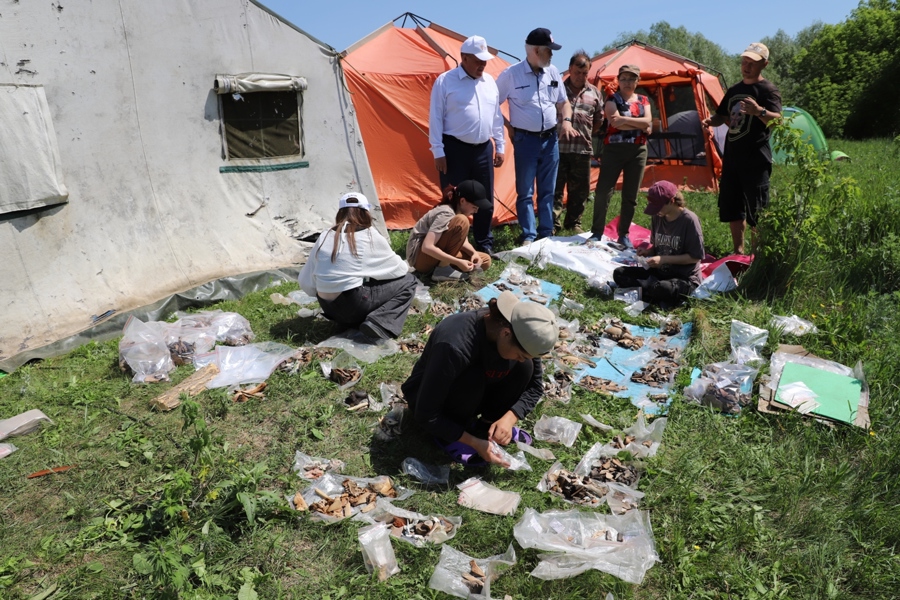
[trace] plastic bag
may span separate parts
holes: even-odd
[[[795,382],[788,384],[782,385],[778,387],[777,392],[779,401],[792,407],[798,412],[802,414],[806,414],[814,410],[820,406],[819,402],[814,399],[819,396],[803,382]]]
[[[39,427],[43,421],[52,424],[54,422],[41,411],[37,409],[32,409],[14,417],[0,421],[0,440],[10,437],[30,433]]]
[[[583,418],[586,423],[604,432],[609,432],[613,430],[613,427],[600,422],[591,415],[582,413],[580,416]]]
[[[736,320],[732,320],[730,339],[732,351],[732,361],[738,364],[755,364],[764,363],[765,360],[760,353],[765,345],[769,331]]]
[[[818,329],[812,322],[805,320],[796,315],[786,316],[781,316],[773,315],[770,323],[773,328],[781,329],[784,333],[788,333],[796,336],[800,336],[809,333],[817,333]]]
[[[386,498],[380,498],[377,503],[377,508],[369,513],[359,513],[352,519],[386,524],[391,536],[411,544],[417,547],[424,547],[427,543],[440,544],[452,539],[456,534],[462,523],[462,518],[458,516],[427,515],[407,510],[394,506],[391,500]]]
[[[583,425],[563,417],[550,417],[543,415],[536,423],[534,429],[534,436],[536,440],[555,442],[561,443],[567,447],[572,447]]]
[[[289,293],[287,297],[286,297],[279,293],[274,293],[269,296],[273,303],[283,305],[298,304],[296,305],[304,306],[318,303],[318,299],[305,293],[301,290],[296,290]]]
[[[299,477],[310,480],[316,480],[323,476],[326,472],[340,473],[345,466],[345,462],[335,459],[328,459],[316,457],[312,457],[299,451],[296,451],[292,470],[297,473]]]
[[[351,329],[331,337],[317,344],[316,347],[323,348],[335,348],[343,351],[360,361],[371,364],[384,357],[397,353],[400,349],[399,344],[394,340],[379,340],[375,342],[357,330]]]
[[[504,491],[484,482],[480,478],[472,477],[456,486],[460,491],[458,503],[463,506],[488,513],[502,515],[513,515],[521,500],[520,493]]]
[[[726,262],[720,265],[707,277],[702,281],[700,285],[692,292],[691,296],[700,299],[709,299],[713,294],[726,292],[737,288],[737,283]]]
[[[364,527],[359,530],[358,535],[364,562],[368,574],[377,573],[378,581],[383,581],[400,571],[398,563],[390,541],[390,535],[386,525],[378,523]]]
[[[522,452],[530,454],[542,460],[556,460],[553,452],[545,448],[537,449],[530,445],[521,442],[517,442],[517,446]]]
[[[608,279],[596,274],[589,277],[587,281],[588,286],[598,291],[601,296],[608,297],[613,295],[613,289],[609,284]]]
[[[136,383],[149,383],[169,380],[169,373],[176,368],[165,340],[165,330],[166,324],[159,322],[144,323],[134,316],[129,316],[123,331],[123,337],[119,343],[119,365],[124,369],[126,365],[134,374],[132,381]]]
[[[351,355],[345,352],[338,352],[331,361],[324,361],[319,363],[324,376],[337,384],[340,390],[345,390],[353,386],[362,378],[363,370],[359,364],[355,361]]]
[[[646,419],[643,411],[639,411],[636,424],[624,430],[625,437],[634,436],[634,440],[627,443],[624,448],[619,448],[611,442],[600,447],[598,456],[616,456],[619,452],[627,451],[635,458],[642,458],[655,456],[659,448],[668,417],[656,418],[649,427],[646,423]]]
[[[618,288],[614,291],[613,298],[614,300],[623,302],[628,305],[632,305],[641,300],[642,292],[641,288]]]
[[[501,446],[495,442],[490,442],[490,452],[498,457],[509,466],[505,467],[509,470],[516,471],[522,470],[527,471],[533,470],[525,458],[523,450],[514,455],[507,451]]]
[[[449,465],[432,465],[424,463],[415,458],[407,457],[401,462],[401,471],[417,480],[425,485],[447,485],[449,481],[450,468]]]
[[[704,382],[705,387],[699,401],[702,405],[712,407],[726,414],[739,414],[743,408],[751,403],[753,386],[758,370],[752,366],[724,362],[722,363],[712,363],[704,368],[703,374],[708,383]],[[692,389],[691,394],[697,393]]]
[[[242,346],[252,341],[255,337],[252,331],[248,320],[239,314],[232,312],[225,312],[217,309],[209,311],[202,311],[195,313],[176,312],[177,319],[176,324],[188,327],[214,327],[217,341],[232,346]]]
[[[557,461],[544,474],[536,487],[539,491],[553,494],[568,503],[581,505],[591,508],[597,508],[603,503],[608,492],[608,487],[605,482],[600,482],[583,475],[562,468],[562,464]]]
[[[14,452],[18,449],[15,445],[8,443],[0,443],[0,459],[4,458]]]
[[[622,515],[604,515],[593,512],[551,510],[544,513],[537,513],[534,509],[526,508],[523,517],[514,527],[514,537],[523,548],[535,548],[549,553],[539,555],[541,561],[530,575],[547,580],[566,578],[594,569],[608,573],[634,584],[640,584],[647,570],[659,560],[654,541],[648,513],[644,511],[630,511]]]
[[[359,478],[327,472],[324,476],[315,481],[300,494],[307,505],[311,506],[323,499],[322,494],[334,499],[339,498],[345,491],[344,482],[349,481],[360,487],[365,487],[371,484],[375,487],[381,487],[389,484],[397,494],[393,500],[404,500],[410,497],[413,491],[393,483],[389,477],[383,476],[372,478]],[[310,510],[310,518],[315,521],[336,522],[357,514],[363,509],[363,504],[351,508],[350,513],[346,515],[336,516]],[[297,509],[292,497],[288,499],[292,507]]]
[[[646,308],[651,305],[647,302],[639,300],[625,307],[624,311],[630,316],[635,317],[643,312]]]
[[[295,349],[280,343],[272,342],[264,342],[243,346],[217,346],[213,357],[220,372],[205,386],[209,389],[234,386],[242,384],[264,382],[280,364],[294,355]],[[205,362],[205,358],[200,356],[200,363]],[[200,368],[196,359],[195,367]]]
[[[559,337],[560,340],[564,340],[575,339],[578,333],[579,325],[580,325],[578,319],[574,319],[569,321],[561,317],[557,316],[557,324],[560,330]]]
[[[433,299],[429,292],[429,288],[420,282],[418,282],[414,293],[413,305],[419,312],[426,312],[429,306],[433,303]]]
[[[605,499],[613,514],[620,515],[637,508],[641,500],[645,494],[630,487],[614,482],[609,482],[607,485],[609,491]]]
[[[429,587],[456,597],[463,598],[481,597],[490,598],[490,585],[499,575],[502,570],[516,563],[516,555],[511,543],[503,555],[496,555],[482,559],[476,559],[454,549],[447,544],[442,547],[439,561],[429,582]],[[479,585],[477,580],[482,580],[484,585]],[[473,562],[477,566],[477,570],[472,566]]]
[[[193,326],[178,322],[170,324],[163,324],[165,342],[170,352],[173,361],[177,366],[192,363],[194,355],[209,353],[216,344],[216,333],[213,327]]]
[[[562,307],[568,311],[576,313],[581,313],[584,309],[584,305],[568,298],[563,298],[562,303]]]

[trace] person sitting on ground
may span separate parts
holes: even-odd
[[[418,282],[403,259],[392,250],[389,243],[372,225],[371,205],[362,193],[348,193],[341,196],[334,226],[322,232],[310,252],[309,257],[298,277],[303,292],[318,298],[324,316],[344,326],[357,328],[368,337],[374,339],[396,338],[400,335]]]
[[[652,185],[648,192],[648,205],[643,213],[652,215],[651,246],[637,248],[635,253],[646,258],[647,267],[618,267],[613,274],[615,283],[622,288],[641,287],[643,300],[656,302],[665,307],[679,304],[697,288],[702,281],[700,261],[705,255],[702,229],[698,216],[685,207],[685,200],[675,184],[668,181],[661,181]]]
[[[479,267],[485,271],[491,266],[491,258],[488,254],[476,251],[468,240],[469,218],[480,209],[490,210],[493,204],[488,200],[484,186],[476,180],[464,180],[456,186],[448,185],[444,190],[441,203],[421,217],[411,231],[406,248],[407,261],[418,273],[431,274],[432,281],[461,281],[467,279],[470,272]]]
[[[436,442],[458,462],[470,465],[493,463],[507,466],[491,449],[491,442],[505,446],[514,441],[531,444],[531,436],[514,426],[535,408],[543,393],[541,357],[553,348],[558,338],[559,330],[554,314],[544,306],[528,300],[520,301],[512,292],[504,291],[482,308],[446,316],[433,330],[423,352],[408,378],[401,388],[415,422],[434,437]]]

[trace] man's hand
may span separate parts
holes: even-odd
[[[508,445],[512,440],[512,428],[518,420],[515,414],[511,411],[507,411],[505,415],[493,423],[490,428],[488,438],[503,446]]]
[[[651,256],[653,252],[653,251],[652,247],[638,247],[635,251],[638,256]]]
[[[651,256],[646,259],[646,262],[649,268],[659,268],[662,264],[661,260],[661,256]]]
[[[469,260],[473,265],[473,270],[481,267],[482,263],[482,259],[480,255],[476,252]]]
[[[436,169],[442,174],[447,174],[447,164],[446,157],[434,158],[434,160]]]
[[[503,153],[495,153],[493,161],[493,165],[495,168],[499,168],[503,163],[505,158]]]
[[[483,440],[479,438],[472,438],[474,443],[470,444],[487,463],[500,465],[505,468],[509,468],[510,464],[498,455],[491,452],[491,446],[492,442],[488,440]]]
[[[578,134],[570,122],[564,120],[562,124],[560,136],[563,140],[568,140],[577,138]]]
[[[753,116],[759,116],[763,108],[751,97],[747,97],[741,101],[741,107],[740,112],[743,114],[747,114]]]

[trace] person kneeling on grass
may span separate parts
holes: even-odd
[[[470,272],[479,267],[485,271],[491,266],[491,259],[488,254],[476,251],[468,241],[469,218],[480,209],[492,210],[492,203],[487,197],[484,186],[476,180],[466,180],[455,186],[447,186],[440,204],[426,213],[416,224],[409,236],[406,252],[408,262],[417,272],[431,275],[433,281],[462,281],[467,279]]]
[[[341,197],[334,225],[322,232],[311,250],[307,261],[299,275],[299,283],[304,292],[317,297],[325,317],[348,327],[356,327],[369,338],[376,339],[396,338],[401,332],[419,280],[409,272],[409,266],[391,248],[387,240],[372,226],[371,207],[366,197],[359,193],[347,193]]]
[[[555,315],[546,307],[528,300],[520,301],[512,292],[504,291],[481,309],[448,315],[434,328],[418,361],[401,389],[416,423],[433,436],[436,442],[458,462],[470,465],[493,463],[509,466],[490,450],[492,442],[505,446],[514,441],[531,444],[531,437],[514,425],[535,408],[543,393],[541,356],[553,349],[559,333]]]
[[[674,184],[668,181],[661,181],[652,185],[648,192],[648,205],[643,213],[652,215],[651,234],[651,246],[636,249],[637,255],[646,257],[647,267],[618,267],[613,274],[614,282],[621,288],[641,287],[643,300],[656,302],[664,308],[679,304],[697,288],[702,281],[700,260],[705,256],[701,224],[696,214],[686,208],[683,195]]]

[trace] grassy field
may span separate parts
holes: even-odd
[[[472,473],[453,465],[449,487],[427,491],[399,472],[401,460],[410,455],[435,464],[448,462],[423,434],[413,431],[389,444],[372,439],[376,415],[345,412],[340,391],[322,376],[317,360],[293,376],[279,371],[270,378],[266,398],[236,405],[223,391],[207,391],[171,414],[150,412],[148,402],[171,384],[136,385],[118,370],[117,342],[85,345],[65,356],[27,365],[0,380],[0,417],[37,407],[56,424],[11,441],[20,449],[0,462],[0,598],[241,598],[404,599],[449,597],[426,587],[441,550],[393,542],[402,571],[381,584],[366,574],[357,541],[357,522],[323,525],[291,511],[284,498],[304,486],[290,469],[295,451],[345,460],[348,475],[388,474],[417,492],[401,506],[421,512],[463,516],[463,525],[450,545],[477,558],[500,553],[513,541],[512,529],[526,507],[542,510],[570,507],[534,488],[548,464],[529,457],[534,472],[477,471],[489,483],[523,494],[519,511],[509,518],[488,515],[457,506],[457,485]],[[862,360],[871,392],[872,430],[827,427],[789,415],[777,417],[748,411],[732,419],[675,398],[659,455],[649,460],[640,484],[661,559],[638,587],[594,570],[570,579],[546,582],[530,576],[539,552],[516,547],[518,562],[492,586],[493,596],[536,599],[651,598],[900,598],[900,476],[897,373],[900,366],[900,280],[898,143],[878,141],[831,143],[854,158],[817,175],[812,185],[803,167],[778,167],[773,181],[773,215],[761,255],[741,292],[691,303],[678,313],[696,327],[678,381],[684,385],[690,367],[727,359],[730,321],[735,318],[765,328],[772,314],[797,314],[816,323],[820,333],[799,339],[771,333],[767,353],[779,343],[801,343],[818,355],[850,365]],[[297,346],[317,343],[335,332],[330,323],[296,317],[296,308],[271,304],[269,293],[296,290],[293,282],[217,306],[248,317],[258,338]],[[636,411],[629,402],[576,389],[571,404],[542,402],[525,424],[528,429],[543,414],[579,419],[585,411],[621,430],[634,422]],[[580,277],[553,267],[529,272],[562,285],[565,296],[583,303],[582,324],[611,313],[648,326],[648,317],[628,318],[619,304],[595,295]],[[691,192],[687,203],[702,217],[708,252],[720,256],[731,248],[728,230],[717,222],[715,196]],[[367,366],[358,388],[377,395],[380,382],[404,380],[415,358],[399,353]],[[573,448],[552,445],[557,457],[570,468],[593,443],[612,437],[585,426]],[[467,286],[436,285],[431,294],[448,301],[497,277],[501,264]],[[408,319],[404,334],[420,333],[437,318],[415,314]],[[29,473],[60,465],[79,465],[65,474],[26,480]],[[850,198],[834,193],[844,176],[854,178],[860,193]],[[497,231],[502,248],[510,248],[518,231],[508,227]],[[191,367],[178,367],[173,383],[191,374]],[[392,234],[393,246],[403,248],[406,234]]]

